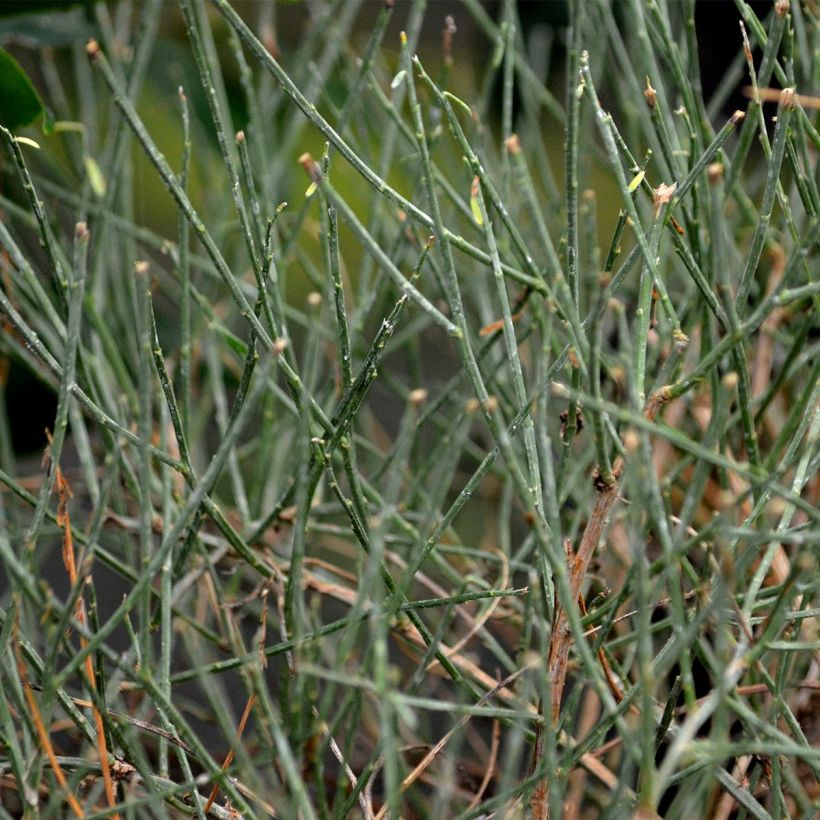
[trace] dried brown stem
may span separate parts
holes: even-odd
[[[221,768],[223,772],[227,771],[235,755],[235,749],[241,739],[256,700],[256,694],[252,693],[248,699],[237,730],[235,742],[226,756]],[[203,811],[206,816],[213,805],[219,791],[219,783],[214,784]]]
[[[73,536],[67,501],[72,496],[69,486],[58,465],[56,471],[56,480],[59,496],[57,523],[64,531],[62,556],[70,583],[74,587],[78,582]],[[104,723],[100,710],[94,705],[92,709],[96,729],[97,747],[103,779],[107,805],[112,808],[117,803],[115,787],[108,759],[108,754]],[[85,658],[85,668],[90,689],[96,689],[96,681],[91,654]],[[87,626],[86,610],[83,598],[79,596],[76,606],[76,618],[81,625]],[[81,636],[80,643],[83,648],[88,644],[87,639]],[[119,814],[115,811],[112,815],[113,820],[119,820]]]
[[[568,556],[570,575],[570,591],[572,600],[577,602],[595,551],[608,524],[612,510],[618,497],[625,463],[623,456],[619,456],[613,464],[612,471],[614,479],[610,485],[600,485],[598,496],[576,552]],[[572,638],[568,613],[561,605],[557,604],[551,637],[547,663],[551,688],[551,717],[553,726],[557,726],[563,693],[566,681]],[[532,817],[545,819],[549,817],[549,780],[546,776],[536,785],[530,804]],[[646,420],[653,421],[661,407],[669,400],[667,394],[662,390],[651,395],[643,409]],[[536,745],[533,761],[534,768],[542,756],[542,741]]]
[[[19,640],[14,642],[15,652],[19,676],[22,684],[31,719],[34,724],[42,749],[46,754],[55,777],[65,794],[65,798],[75,815],[81,819],[85,816],[81,805],[69,787],[67,780],[58,760],[42,717],[31,686],[28,681],[27,671]]]
[[[492,728],[491,747],[483,779],[477,791],[468,807],[468,811],[474,809],[481,801],[488,786],[496,772],[496,763],[500,746],[501,728],[498,720],[494,720]]]

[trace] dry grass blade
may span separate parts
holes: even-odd
[[[85,814],[81,805],[70,788],[63,770],[59,762],[47,729],[43,721],[32,687],[29,683],[26,665],[19,642],[15,640],[15,650],[18,674],[22,685],[30,717],[34,725],[41,748],[48,758],[51,768],[58,783],[65,793],[65,799],[76,817],[84,818]]]
[[[235,753],[235,746],[240,742],[253,708],[256,701],[256,695],[252,694],[247,701],[236,732],[236,736],[234,745],[227,754],[222,764],[222,769],[223,773],[227,771],[233,760]],[[219,792],[219,784],[214,784],[203,810],[206,815],[216,799]]]
[[[74,544],[68,505],[71,494],[71,490],[59,466],[55,466],[56,472],[56,483],[59,499],[57,514],[57,523],[63,530],[63,543],[62,556],[71,586],[75,587],[80,581],[77,570]],[[99,759],[104,783],[106,799],[109,807],[117,805],[116,791],[109,762],[105,728],[102,715],[94,703],[91,707],[95,723]],[[96,689],[96,676],[90,654],[85,660],[85,671],[88,684],[92,689]],[[84,627],[88,626],[84,600],[81,594],[77,601],[75,618]],[[80,640],[81,646],[86,646],[87,640],[81,636]],[[115,811],[112,815],[113,820],[119,820],[119,814]],[[87,581],[83,578],[82,583]]]

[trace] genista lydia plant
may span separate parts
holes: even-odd
[[[818,189],[820,28],[815,0],[717,4],[680,0],[571,0],[542,4],[316,1],[293,4],[234,0],[116,1],[0,7],[0,629],[0,818],[94,818],[812,818],[820,813],[818,575],[820,536],[820,238]],[[719,78],[700,76],[711,57],[723,60]],[[699,38],[719,24],[720,53]]]

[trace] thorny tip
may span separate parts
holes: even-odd
[[[609,374],[612,382],[620,389],[624,389],[626,386],[626,372],[624,368],[616,365],[610,368]]]
[[[445,26],[442,32],[442,49],[445,62],[452,63],[452,45],[453,35],[458,31],[453,17],[448,14],[445,18]]]
[[[669,203],[677,188],[677,183],[674,182],[670,185],[662,183],[654,190],[653,205],[654,216],[656,219],[662,206]]]
[[[775,11],[778,16],[782,17],[789,12],[790,8],[790,0],[778,0],[775,4]]]
[[[651,85],[649,77],[646,75],[646,87],[644,91],[645,102],[651,111],[655,108],[657,97],[657,92]]]
[[[707,168],[707,177],[710,183],[715,184],[722,178],[724,171],[724,167],[722,163],[718,162],[712,162]]]
[[[399,37],[400,35],[400,42],[402,46],[407,46],[408,39],[405,31],[401,31]]]
[[[314,183],[318,184],[321,180],[321,170],[309,152],[304,152],[297,160]]]
[[[744,56],[748,64],[752,65],[753,61],[753,56],[746,28],[743,21],[738,21],[742,36]]]
[[[141,260],[136,262],[134,266],[134,270],[137,275],[143,275],[147,274],[150,266],[148,262],[149,261]]]
[[[236,132],[235,139],[237,143],[238,144],[243,143],[245,140],[245,135],[243,130],[240,130]]]
[[[100,47],[98,42],[94,38],[90,38],[86,45],[86,50],[87,56],[91,59],[95,59],[100,53]]]
[[[729,372],[723,376],[721,381],[723,386],[726,391],[733,391],[737,387],[739,380],[739,375],[735,372]]]
[[[779,101],[784,109],[793,109],[797,107],[797,102],[795,90],[792,86],[781,90]]]
[[[513,133],[512,132],[505,142],[505,146],[509,154],[514,155],[518,155],[521,150],[520,142],[517,134]]]
[[[629,454],[636,452],[640,444],[640,436],[635,430],[628,430],[624,433],[623,440],[624,448]]]
[[[744,120],[746,115],[744,111],[736,110],[732,115],[730,120],[732,125],[736,126]]]
[[[90,235],[87,226],[86,222],[78,222],[75,226],[75,238],[80,241],[87,241]]]
[[[413,406],[418,407],[425,402],[428,396],[428,391],[424,388],[416,388],[409,393],[408,400]]]

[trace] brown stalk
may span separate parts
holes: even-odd
[[[74,587],[78,582],[78,577],[71,524],[68,508],[68,501],[72,494],[69,486],[59,467],[56,465],[56,481],[59,497],[57,513],[57,524],[62,527],[64,532],[62,556],[71,586]],[[102,773],[107,804],[111,808],[117,804],[114,782],[109,763],[104,721],[99,709],[93,704],[92,709],[95,725],[98,753]],[[85,657],[85,669],[89,687],[96,690],[96,680],[91,654]],[[82,626],[88,626],[83,596],[79,596],[76,605],[75,617]],[[87,639],[81,635],[80,644],[83,649],[87,646]],[[113,820],[119,820],[119,814],[115,811],[112,815]]]
[[[146,732],[162,738],[191,755],[195,754],[189,745],[169,731],[148,722],[135,718],[128,714],[107,708],[106,712],[109,717],[120,720]],[[94,709],[94,702],[87,699],[72,697],[67,695],[68,699],[78,707],[88,709]],[[41,686],[34,683],[28,682],[34,691],[43,691]],[[74,726],[73,721],[66,721],[67,726]]]
[[[624,693],[609,664],[603,645],[601,645],[597,653],[608,686],[616,701],[619,703],[624,699]],[[578,601],[579,607],[582,617],[586,617],[588,614],[583,596],[579,596]],[[635,709],[633,704],[631,709]]]
[[[230,765],[235,755],[235,749],[242,736],[256,699],[256,694],[252,693],[248,699],[238,727],[235,740],[222,765],[221,770],[224,773]],[[219,792],[219,786],[217,782],[213,787],[203,810],[203,814],[207,815],[215,800]]]
[[[462,716],[448,732],[432,747],[412,771],[403,779],[400,785],[400,791],[402,795],[426,770],[453,736],[465,726],[474,716],[470,713]],[[503,680],[497,683],[477,701],[476,706],[482,706],[502,691],[529,667],[525,666],[513,673]],[[386,802],[376,816],[376,820],[383,820],[388,809]]]
[[[762,88],[758,88],[750,86],[743,86],[741,90],[744,95],[752,99],[758,99],[763,102],[779,102],[783,93],[783,89],[778,89],[766,87]],[[795,102],[804,108],[812,108],[816,109],[820,108],[820,97],[816,96],[799,94],[794,93],[793,97]]]
[[[59,763],[47,730],[41,715],[31,686],[28,680],[27,670],[22,654],[20,641],[16,639],[14,643],[18,672],[32,719],[42,748],[46,754],[56,779],[65,793],[66,800],[74,813],[80,818],[84,817],[83,809],[75,796],[71,791],[64,773]],[[15,622],[15,631],[18,626]]]
[[[625,462],[623,456],[619,456],[612,465],[613,482],[607,486],[601,484],[593,509],[582,536],[577,552],[568,555],[570,575],[570,599],[577,602],[594,553],[607,526],[613,508],[618,497]],[[567,674],[572,637],[567,610],[557,603],[547,661],[549,679],[551,683],[551,718],[553,726],[557,726]],[[531,816],[537,820],[546,820],[549,816],[549,779],[546,775],[536,785],[530,802]],[[644,408],[644,417],[652,422],[661,408],[668,400],[668,394],[662,389],[650,396]],[[534,771],[543,754],[543,739],[541,739],[534,750],[532,765]]]
[[[479,336],[484,337],[492,334],[503,329],[504,325],[504,319],[500,319],[492,322],[479,330]],[[513,323],[517,322],[523,315],[523,311],[520,311],[510,316]]]
[[[490,782],[495,775],[496,771],[496,765],[500,743],[500,724],[498,720],[494,720],[492,726],[491,746],[488,760],[486,766],[485,773],[479,788],[468,806],[468,811],[474,809],[480,802]]]

